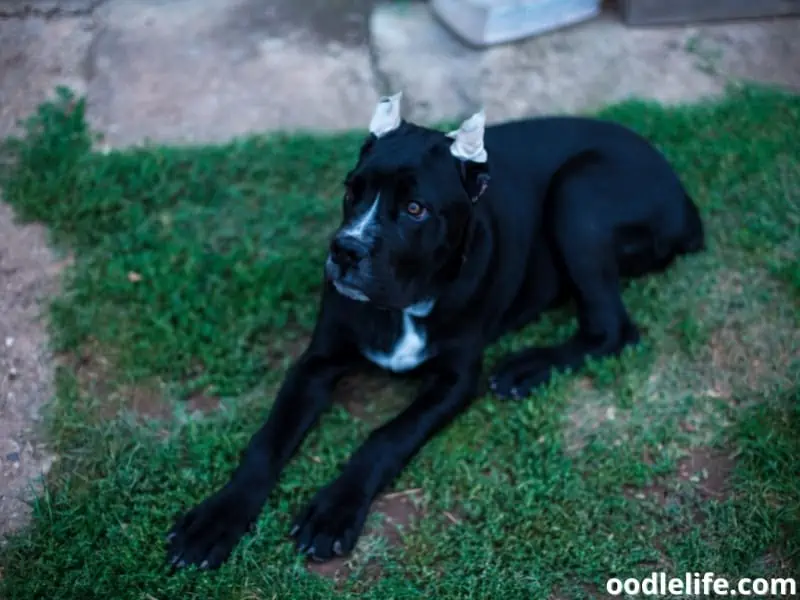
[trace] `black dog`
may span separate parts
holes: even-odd
[[[219,566],[258,517],[284,466],[329,403],[336,382],[364,358],[395,373],[416,370],[427,377],[416,399],[394,419],[372,432],[334,481],[319,491],[296,521],[291,533],[301,551],[320,561],[352,551],[373,501],[427,441],[466,408],[478,393],[484,348],[503,334],[534,321],[545,310],[568,298],[576,303],[579,329],[573,338],[551,347],[533,347],[509,356],[497,366],[489,380],[490,388],[501,397],[523,397],[547,380],[555,369],[578,368],[588,359],[614,355],[639,339],[637,330],[622,301],[620,279],[665,269],[676,256],[704,248],[704,229],[696,207],[664,157],[642,137],[615,123],[576,117],[538,118],[485,127],[482,110],[449,134],[408,123],[399,116],[400,94],[380,100],[357,162],[345,180],[344,219],[331,244],[318,318],[309,346],[288,372],[268,420],[251,440],[228,483],[181,518],[168,536],[168,558],[173,565]]]

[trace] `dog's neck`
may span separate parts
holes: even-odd
[[[491,225],[484,216],[480,215],[476,206],[471,220],[466,229],[459,252],[455,254],[449,266],[449,276],[450,284],[445,295],[439,298],[439,304],[445,307],[449,315],[456,316],[477,298],[482,297],[490,291],[485,289],[486,283],[485,275],[490,271],[492,255],[482,243],[488,235]]]

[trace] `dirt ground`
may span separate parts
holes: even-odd
[[[597,20],[517,44],[480,51],[464,48],[432,19],[423,3],[376,7],[368,0],[314,0],[304,4],[302,14],[292,0],[177,0],[167,3],[143,0],[0,0],[0,137],[4,137],[60,83],[87,95],[91,120],[115,146],[150,140],[205,143],[257,131],[280,129],[338,129],[365,126],[378,95],[403,89],[408,117],[425,121],[460,117],[483,103],[493,121],[540,112],[581,110],[635,95],[671,102],[682,102],[720,93],[730,75],[800,88],[800,18],[641,30],[627,30],[614,12]],[[59,272],[67,263],[53,254],[41,227],[15,224],[11,210],[0,201],[0,536],[24,525],[29,513],[32,484],[57,458],[48,452],[40,427],[42,408],[51,396],[53,371],[42,313],[45,302],[57,292]]]
[[[41,406],[50,398],[52,390],[52,371],[44,325],[40,315],[41,299],[57,292],[58,274],[63,264],[56,259],[46,243],[46,236],[41,227],[32,225],[21,227],[14,224],[10,208],[6,204],[0,203],[0,327],[0,534],[13,530],[24,524],[30,512],[29,501],[39,475],[48,471],[55,457],[49,451],[38,430]]]

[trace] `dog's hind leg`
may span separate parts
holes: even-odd
[[[578,329],[574,336],[565,342],[554,346],[530,348],[508,356],[498,365],[488,383],[493,392],[502,397],[525,397],[536,387],[547,382],[555,371],[575,370],[583,366],[588,358],[600,358],[619,354],[626,345],[638,343],[639,334],[624,305],[621,295],[620,277],[613,232],[610,228],[598,227],[586,194],[557,198],[562,203],[553,222],[553,232],[562,268],[565,272],[578,308]]]
[[[638,343],[639,337],[638,330],[630,318],[622,302],[615,262],[608,257],[599,263],[593,259],[575,257],[577,264],[570,265],[570,273],[575,287],[578,310],[578,330],[572,338],[561,344],[548,347],[533,347],[505,357],[496,368],[489,384],[493,392],[503,397],[523,397],[529,394],[534,388],[547,382],[555,371],[581,368],[588,358],[599,358],[618,354],[626,345]]]
[[[704,228],[697,208],[689,196],[684,194],[683,199],[667,218],[660,218],[656,228],[651,224],[644,224],[637,227],[620,227],[615,235],[617,260],[619,267],[619,272],[623,279],[632,278],[663,271],[671,265],[677,256],[701,251],[705,247]]]

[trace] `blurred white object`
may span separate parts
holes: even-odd
[[[486,46],[514,41],[592,18],[600,13],[602,0],[431,0],[430,5],[434,14],[461,39],[474,46]]]

